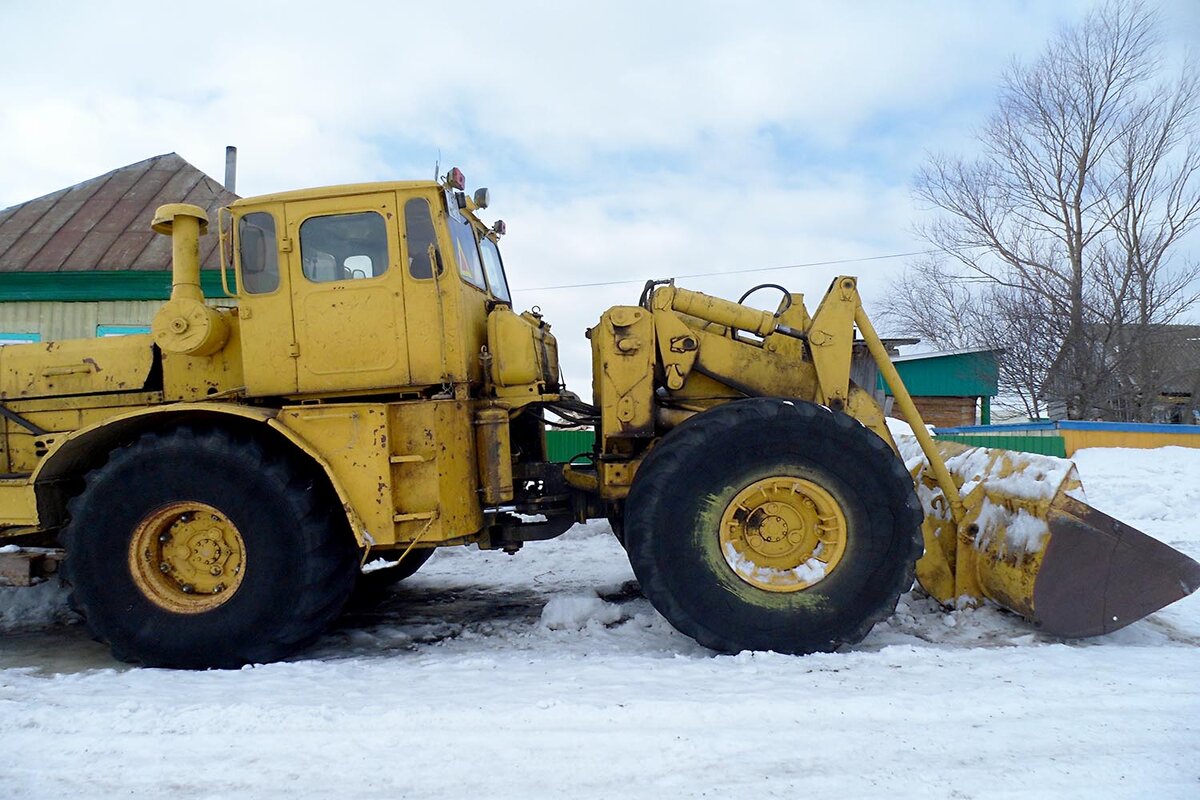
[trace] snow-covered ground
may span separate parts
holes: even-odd
[[[531,544],[515,557],[464,549],[441,552],[375,610],[352,613],[317,645],[289,663],[202,673],[133,669],[114,663],[72,618],[56,585],[0,593],[0,798],[334,798],[743,797],[930,798],[1200,798],[1200,598],[1196,595],[1110,636],[1070,643],[1049,640],[995,607],[946,613],[915,592],[903,597],[896,615],[847,652],[798,658],[761,653],[717,657],[671,629],[631,587],[631,569],[605,523],[595,522],[552,542]],[[1200,450],[1084,450],[1076,458],[1091,504],[1200,558]]]

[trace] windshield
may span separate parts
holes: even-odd
[[[480,251],[488,284],[494,296],[501,301],[511,304],[511,299],[497,245],[490,239],[483,236],[480,240]]]
[[[481,289],[485,288],[483,271],[481,265],[474,231],[470,223],[464,217],[451,215],[449,222],[450,231],[455,249],[455,254],[461,276],[469,283]]]

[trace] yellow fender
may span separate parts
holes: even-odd
[[[165,416],[193,418],[211,416],[235,417],[266,425],[287,440],[321,468],[336,493],[358,544],[365,547],[370,544],[362,518],[352,505],[347,493],[325,459],[299,435],[276,420],[278,410],[252,408],[229,404],[200,402],[151,407],[113,416],[95,425],[75,431],[56,441],[30,477],[26,489],[36,495],[36,520],[43,524],[49,521],[58,522],[66,500],[55,488],[61,478],[82,475],[84,466],[97,449],[108,449],[114,446],[123,434],[143,427],[151,418],[160,419]]]

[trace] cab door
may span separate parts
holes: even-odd
[[[238,247],[235,257],[239,303],[239,328],[246,393],[251,396],[289,395],[295,393],[297,386],[296,357],[291,288],[292,277],[287,268],[287,252],[292,243],[279,237],[284,231],[283,204],[272,204],[239,215],[236,222]]]
[[[294,244],[288,256],[295,332],[297,388],[300,394],[381,389],[409,386],[411,382],[405,327],[405,307],[395,195],[391,191],[340,198],[288,203],[286,209],[287,236]]]

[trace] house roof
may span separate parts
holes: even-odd
[[[1002,354],[1005,350],[994,348],[961,348],[959,349],[918,353],[893,356],[892,361],[897,362],[923,360],[978,353],[993,353]]]
[[[1152,326],[1149,335],[1159,361],[1158,367],[1163,380],[1162,391],[1172,394],[1194,394],[1200,390],[1200,325],[1169,324]]]
[[[1138,370],[1130,364],[1130,356],[1149,360],[1149,373],[1157,383],[1157,390],[1167,394],[1196,396],[1200,391],[1200,325],[1182,324],[1152,324],[1141,326],[1132,324],[1120,327],[1094,323],[1085,327],[1093,341],[1088,344],[1099,353],[1107,373],[1106,378],[1113,387],[1124,384],[1128,389],[1128,381],[1137,376]],[[1042,389],[1061,394],[1062,375],[1069,362],[1068,349],[1065,345],[1060,349]],[[1135,339],[1139,340],[1140,348],[1128,347]]]
[[[235,201],[239,197],[173,152],[141,161],[18,205],[0,211],[0,273],[150,270],[158,271],[171,269],[171,240],[151,232],[150,223],[157,207],[165,203],[188,202],[207,210],[214,231],[218,209]],[[203,268],[218,268],[218,237],[212,233],[201,238],[201,262]]]

